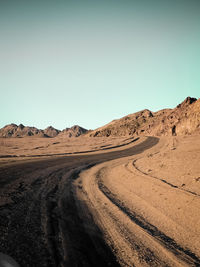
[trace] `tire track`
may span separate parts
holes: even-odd
[[[132,210],[125,206],[123,202],[117,198],[117,196],[112,193],[109,189],[109,188],[104,185],[100,175],[101,169],[97,174],[97,181],[99,189],[107,198],[125,214],[136,224],[151,236],[155,239],[164,247],[171,252],[181,260],[188,264],[192,266],[200,266],[200,258],[197,257],[193,252],[188,249],[182,247],[174,240],[173,239],[166,235],[155,226],[150,223],[143,218],[142,216],[137,214]]]
[[[180,187],[173,184],[162,178],[161,178],[148,174],[145,172],[139,169],[136,165],[137,160],[134,160],[132,163],[133,167],[139,172],[148,177],[148,176],[152,178],[160,181],[175,189],[177,189],[184,192],[188,193],[195,196],[200,197],[200,195],[194,192]]]
[[[92,164],[96,164],[114,159],[141,153],[158,143],[159,138],[149,137],[145,141],[123,150],[100,154],[68,156],[60,158],[54,158],[44,159],[26,162],[19,162],[14,165],[0,168],[0,181],[1,187],[0,192],[2,199],[0,203],[0,249],[2,252],[10,255],[19,263],[21,267],[30,266],[44,267],[49,266],[119,266],[110,248],[105,242],[104,237],[100,229],[95,223],[87,205],[76,197],[74,182],[77,178],[81,170]]]

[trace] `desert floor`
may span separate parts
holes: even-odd
[[[120,146],[124,144],[128,144],[135,138],[131,137],[124,137],[120,138],[112,137],[108,138],[104,137],[101,138],[97,137],[92,138],[83,136],[84,137],[72,138],[59,137],[51,138],[25,137],[23,138],[0,138],[0,157],[2,158],[6,156],[18,156],[22,157],[23,156],[29,157],[39,155],[37,156],[54,155],[60,155],[81,152],[89,152],[93,151],[105,150],[106,148],[110,148],[114,146]]]
[[[200,136],[187,136],[183,137],[96,138],[81,137],[76,139],[36,138],[13,138],[0,140],[0,251],[11,256],[22,266],[200,266],[200,148]]]

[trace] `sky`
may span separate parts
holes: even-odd
[[[76,124],[88,129],[95,129],[113,120],[146,108],[155,111],[165,108],[173,108],[188,96],[200,98],[200,0],[145,0],[135,1],[123,0],[79,1],[23,0],[0,0],[0,127],[13,123],[37,127],[43,129],[50,125],[61,130]]]

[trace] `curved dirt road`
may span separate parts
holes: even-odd
[[[0,208],[0,251],[11,256],[22,266],[132,266],[200,266],[200,260],[193,252],[185,250],[177,243],[147,221],[143,220],[142,216],[126,208],[126,198],[124,202],[112,192],[103,180],[102,169],[95,173],[95,180],[91,176],[87,179],[87,171],[93,170],[101,163],[139,154],[159,143],[159,138],[148,137],[145,141],[123,150],[99,154],[69,156],[65,157],[44,159],[19,163],[15,165],[0,168],[0,191],[1,195]],[[123,216],[128,216],[135,224],[123,223]],[[120,241],[122,245],[116,239],[119,232],[123,237]],[[78,175],[84,170],[83,177]],[[130,259],[127,257],[134,252]],[[120,251],[122,246],[125,251]],[[137,235],[138,231],[142,233]]]

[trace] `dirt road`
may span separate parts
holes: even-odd
[[[131,147],[105,153],[69,156],[43,159],[18,163],[6,166],[0,168],[0,251],[11,256],[22,266],[132,266],[200,266],[200,259],[191,251],[185,249],[174,240],[166,235],[138,214],[136,209],[133,213],[127,206],[126,199],[122,201],[115,193],[111,192],[102,175],[102,169],[96,171],[94,176],[89,175],[87,180],[87,172],[94,170],[103,163],[140,154],[158,144],[159,138],[149,137],[142,142],[137,143]],[[134,226],[124,219],[128,216],[134,222]],[[119,233],[124,237],[117,240]],[[83,177],[80,175],[84,169]],[[131,255],[131,259],[127,258]]]

